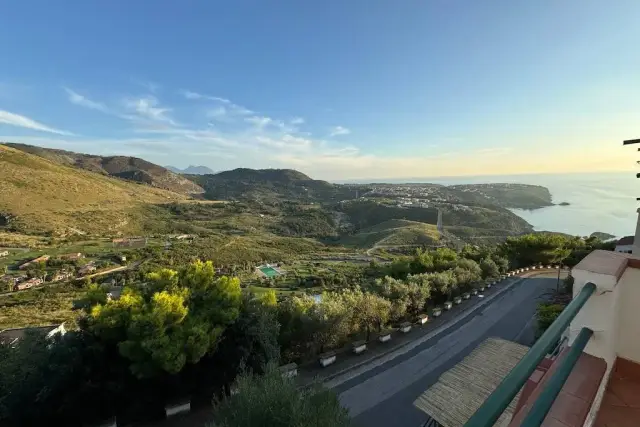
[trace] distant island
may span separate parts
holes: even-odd
[[[561,206],[568,206],[571,204],[568,202],[562,202],[557,205]]]

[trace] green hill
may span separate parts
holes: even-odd
[[[337,201],[355,197],[355,191],[349,187],[333,184],[320,180],[315,180],[300,172],[289,169],[266,169],[258,170],[241,168],[215,174],[201,175],[185,175],[205,190],[205,197],[211,200],[252,200],[270,203],[281,201],[321,202],[328,201]]]
[[[300,181],[311,181],[312,179],[308,176],[298,171],[290,169],[260,169],[238,168],[233,170],[225,171],[213,175],[218,179],[243,181],[262,182],[275,182],[288,183]]]
[[[72,166],[94,172],[144,184],[176,192],[187,194],[203,193],[203,189],[193,182],[165,168],[136,157],[118,156],[103,156],[84,154],[62,150],[45,148],[23,144],[11,143],[6,143],[6,145],[19,150],[42,157],[52,162],[68,166]]]
[[[502,229],[507,234],[516,234],[533,230],[532,226],[523,219],[506,209],[498,206],[470,206],[462,208],[450,206],[442,206],[444,226],[460,226],[491,229]],[[348,215],[350,221],[356,228],[361,230],[392,219],[403,219],[431,224],[437,224],[438,208],[401,207],[362,199],[341,204],[339,209]]]
[[[32,234],[50,233],[56,235],[81,234],[94,234],[107,235],[139,233],[146,229],[153,216],[149,213],[154,209],[152,205],[187,200],[186,196],[149,186],[136,184],[74,167],[64,165],[0,144],[0,229]]]
[[[423,245],[437,245],[440,240],[440,235],[435,225],[420,222],[396,219],[392,219],[362,230],[354,235],[346,237],[340,240],[341,244],[363,248],[382,247],[386,246]]]
[[[487,203],[507,208],[534,209],[553,205],[551,195],[548,189],[542,186],[525,184],[501,183],[493,183],[491,184],[473,184],[455,185],[447,187],[448,190],[456,191],[461,200],[468,202]]]

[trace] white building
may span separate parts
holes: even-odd
[[[615,252],[628,253],[632,253],[634,248],[634,236],[625,236],[616,242]]]

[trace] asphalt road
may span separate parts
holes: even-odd
[[[417,427],[428,418],[424,413],[413,406],[413,401],[424,391],[437,381],[440,375],[452,367],[466,356],[481,342],[489,337],[499,337],[530,346],[534,341],[535,323],[534,315],[537,304],[551,289],[555,289],[556,280],[551,278],[533,278],[524,280],[480,310],[475,314],[430,339],[419,346],[383,364],[373,365],[371,369],[334,387],[340,396],[341,403],[348,408],[356,426],[379,427]]]

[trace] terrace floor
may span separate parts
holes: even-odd
[[[619,357],[616,361],[608,383],[606,391],[595,422],[594,427],[636,427],[640,425],[640,365]]]

